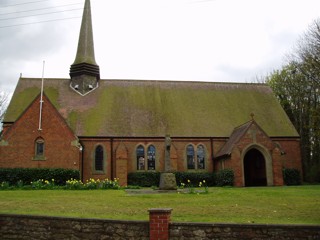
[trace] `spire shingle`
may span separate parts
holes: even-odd
[[[93,33],[92,26],[91,11],[90,0],[85,0],[85,3],[79,37],[78,46],[76,57],[74,62],[70,68],[71,86],[77,91],[82,94],[86,93],[97,87],[97,82],[100,78],[100,70],[95,60],[94,48]]]

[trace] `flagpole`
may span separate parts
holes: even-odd
[[[41,85],[41,89],[40,104],[39,122],[39,129],[37,130],[41,131],[42,129],[42,110],[43,100],[43,96],[44,80],[44,75],[45,61],[43,61],[42,77]]]

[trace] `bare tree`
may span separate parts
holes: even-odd
[[[4,92],[0,92],[0,133],[2,128],[2,123],[4,116],[5,112],[7,108],[9,97],[8,93]]]
[[[307,32],[301,38],[293,52],[288,58],[288,63],[283,66],[281,70],[276,70],[267,77],[267,81],[277,96],[281,104],[299,133],[301,138],[301,148],[305,179],[311,181],[320,181],[320,20],[316,20],[309,28]]]

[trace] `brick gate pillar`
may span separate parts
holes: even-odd
[[[160,208],[158,209],[149,209],[149,224],[150,240],[168,240],[169,238],[169,224],[171,220],[171,215],[172,209],[168,208]]]

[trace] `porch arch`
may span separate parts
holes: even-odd
[[[241,155],[242,165],[242,176],[243,186],[273,186],[273,175],[272,158],[269,152],[266,148],[258,144],[254,144],[249,146],[243,151]],[[255,175],[250,175],[249,171],[253,171]]]

